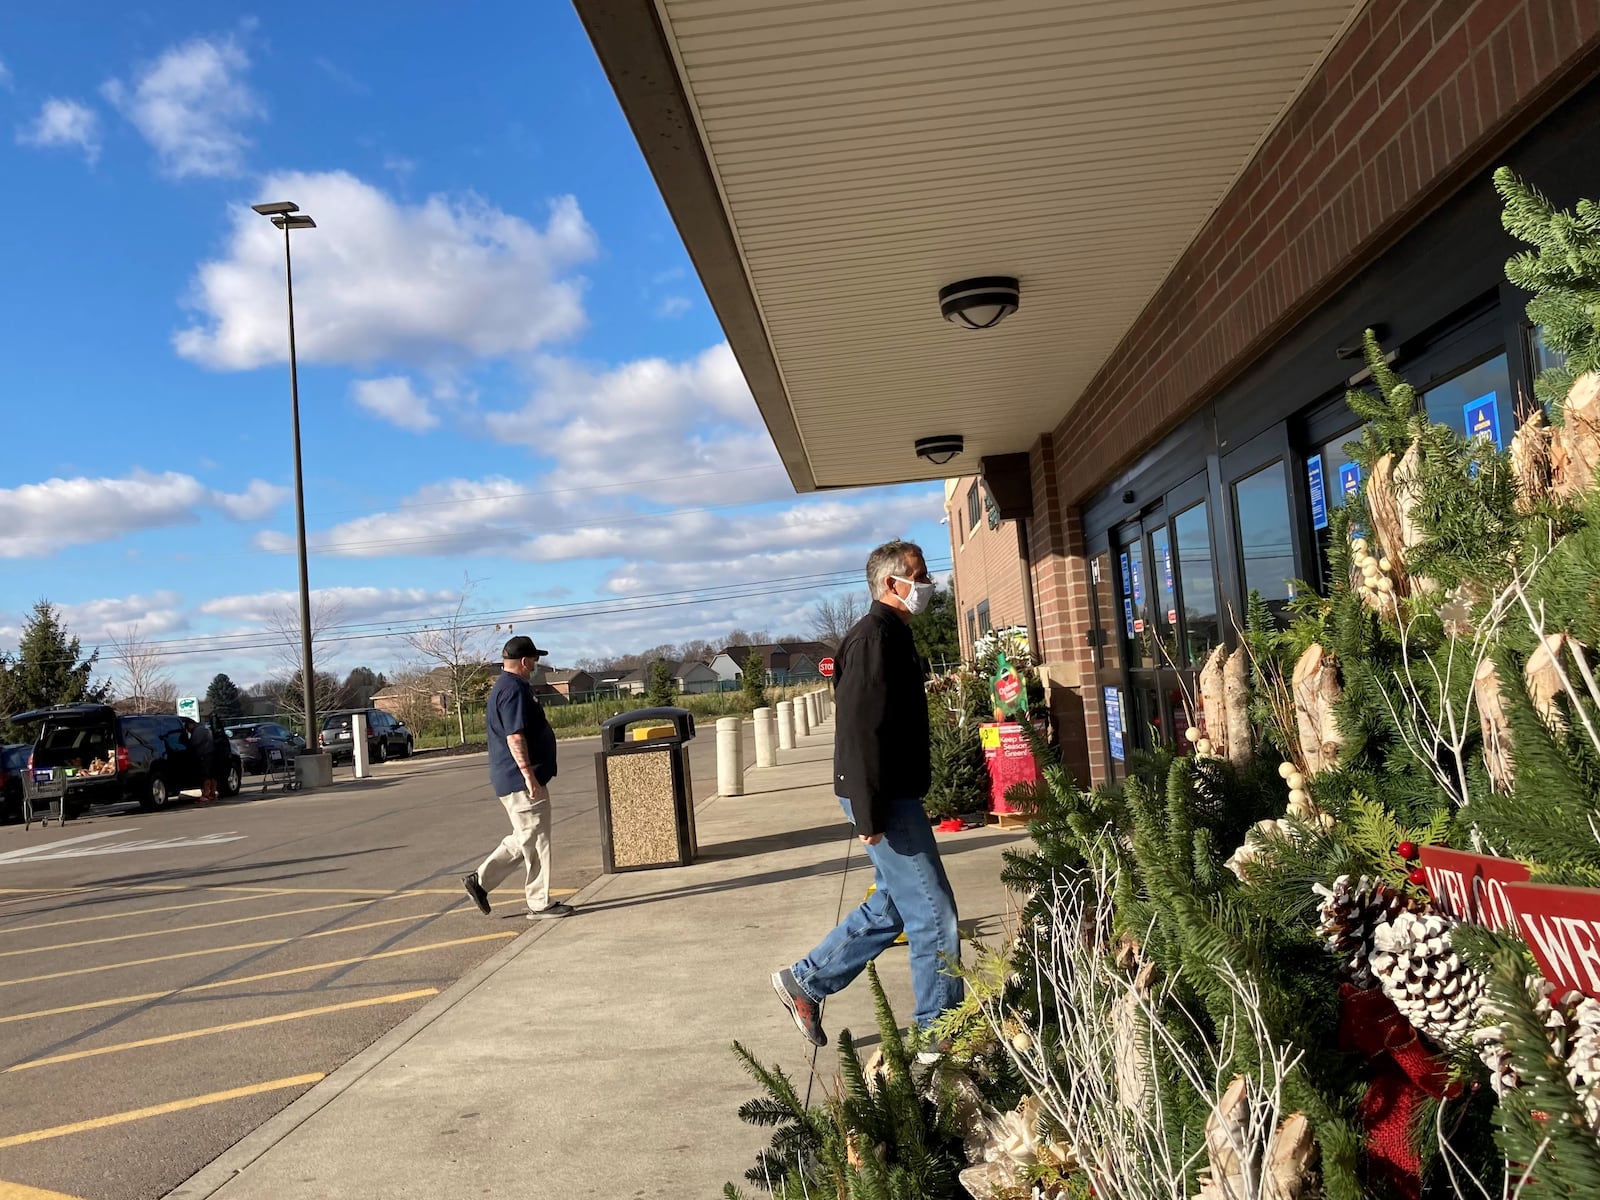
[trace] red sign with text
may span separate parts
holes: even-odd
[[[835,660],[831,657],[825,657],[820,660],[818,664],[818,670],[822,677],[826,678],[830,678],[834,675],[835,669]]]
[[[1505,889],[1517,917],[1517,927],[1547,979],[1563,987],[1576,990],[1591,998],[1600,999],[1600,890],[1527,883],[1511,883]]]
[[[1516,917],[1506,886],[1530,880],[1530,869],[1521,862],[1427,845],[1419,851],[1420,864],[1427,877],[1427,889],[1440,909],[1449,916],[1498,931],[1516,931]]]
[[[983,747],[991,781],[991,811],[999,814],[1019,811],[1005,802],[1005,792],[1018,783],[1032,783],[1039,779],[1038,765],[1020,725],[1013,723],[985,723],[980,726],[980,740]]]

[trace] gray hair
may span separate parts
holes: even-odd
[[[866,567],[866,576],[872,599],[877,600],[882,594],[885,583],[891,575],[907,576],[910,571],[912,558],[920,560],[925,564],[926,559],[921,547],[914,543],[897,539],[879,546],[870,553]]]

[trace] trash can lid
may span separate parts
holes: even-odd
[[[694,715],[689,710],[678,707],[664,706],[628,711],[604,720],[600,725],[603,750],[620,749],[626,742],[626,730],[633,725],[643,723],[665,724],[670,722],[675,730],[672,736],[652,740],[665,744],[681,744],[693,739],[695,735]]]

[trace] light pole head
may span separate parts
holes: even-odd
[[[288,230],[301,229],[308,229],[317,227],[314,221],[309,215],[279,215],[271,218],[273,224],[279,228]]]
[[[269,217],[298,212],[298,205],[291,202],[273,202],[252,205],[253,210],[259,214]]]

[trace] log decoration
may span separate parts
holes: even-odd
[[[1600,372],[1587,372],[1574,381],[1563,406],[1563,425],[1552,431],[1550,449],[1551,493],[1562,499],[1572,499],[1589,489],[1594,481],[1596,469],[1600,467]]]
[[[1114,1071],[1119,1103],[1130,1112],[1142,1112],[1149,1087],[1150,1066],[1149,1057],[1149,1036],[1145,1007],[1154,982],[1156,965],[1147,961],[1139,968],[1127,989],[1112,1006],[1109,1023],[1112,1034],[1114,1050]]]
[[[1510,794],[1513,784],[1513,739],[1504,705],[1499,673],[1495,663],[1486,657],[1479,665],[1473,679],[1474,698],[1479,712],[1485,766],[1495,793]]]
[[[1291,679],[1291,690],[1301,753],[1307,775],[1312,775],[1336,765],[1344,742],[1334,710],[1342,697],[1336,660],[1324,651],[1320,643],[1312,643],[1296,662]]]
[[[1529,515],[1552,489],[1552,439],[1554,432],[1546,423],[1543,409],[1538,409],[1524,422],[1512,439],[1509,451],[1511,469],[1516,489],[1515,509],[1522,515]]]
[[[1199,1191],[1192,1200],[1233,1200],[1253,1194],[1264,1200],[1295,1200],[1311,1190],[1316,1147],[1305,1114],[1294,1113],[1281,1122],[1261,1151],[1261,1162],[1246,1162],[1239,1151],[1255,1154],[1251,1105],[1248,1081],[1242,1076],[1234,1077],[1207,1119],[1204,1133],[1209,1164],[1198,1172]]]
[[[1524,684],[1533,707],[1549,729],[1558,734],[1565,732],[1568,727],[1567,717],[1560,703],[1565,691],[1561,676],[1563,668],[1560,661],[1563,654],[1570,649],[1573,654],[1583,653],[1584,648],[1568,634],[1557,633],[1545,636],[1529,658],[1524,669]]]
[[[1394,590],[1401,597],[1431,593],[1438,587],[1433,580],[1412,574],[1410,566],[1415,556],[1414,551],[1424,542],[1424,534],[1414,515],[1422,492],[1423,454],[1420,440],[1414,441],[1397,464],[1392,453],[1381,456],[1375,463],[1366,488],[1366,499],[1375,537],[1391,565]]]
[[[1224,645],[1213,648],[1199,677],[1202,728],[1190,735],[1198,755],[1228,758],[1235,766],[1245,766],[1254,759],[1254,749],[1250,710],[1249,655],[1243,648],[1230,653]]]

